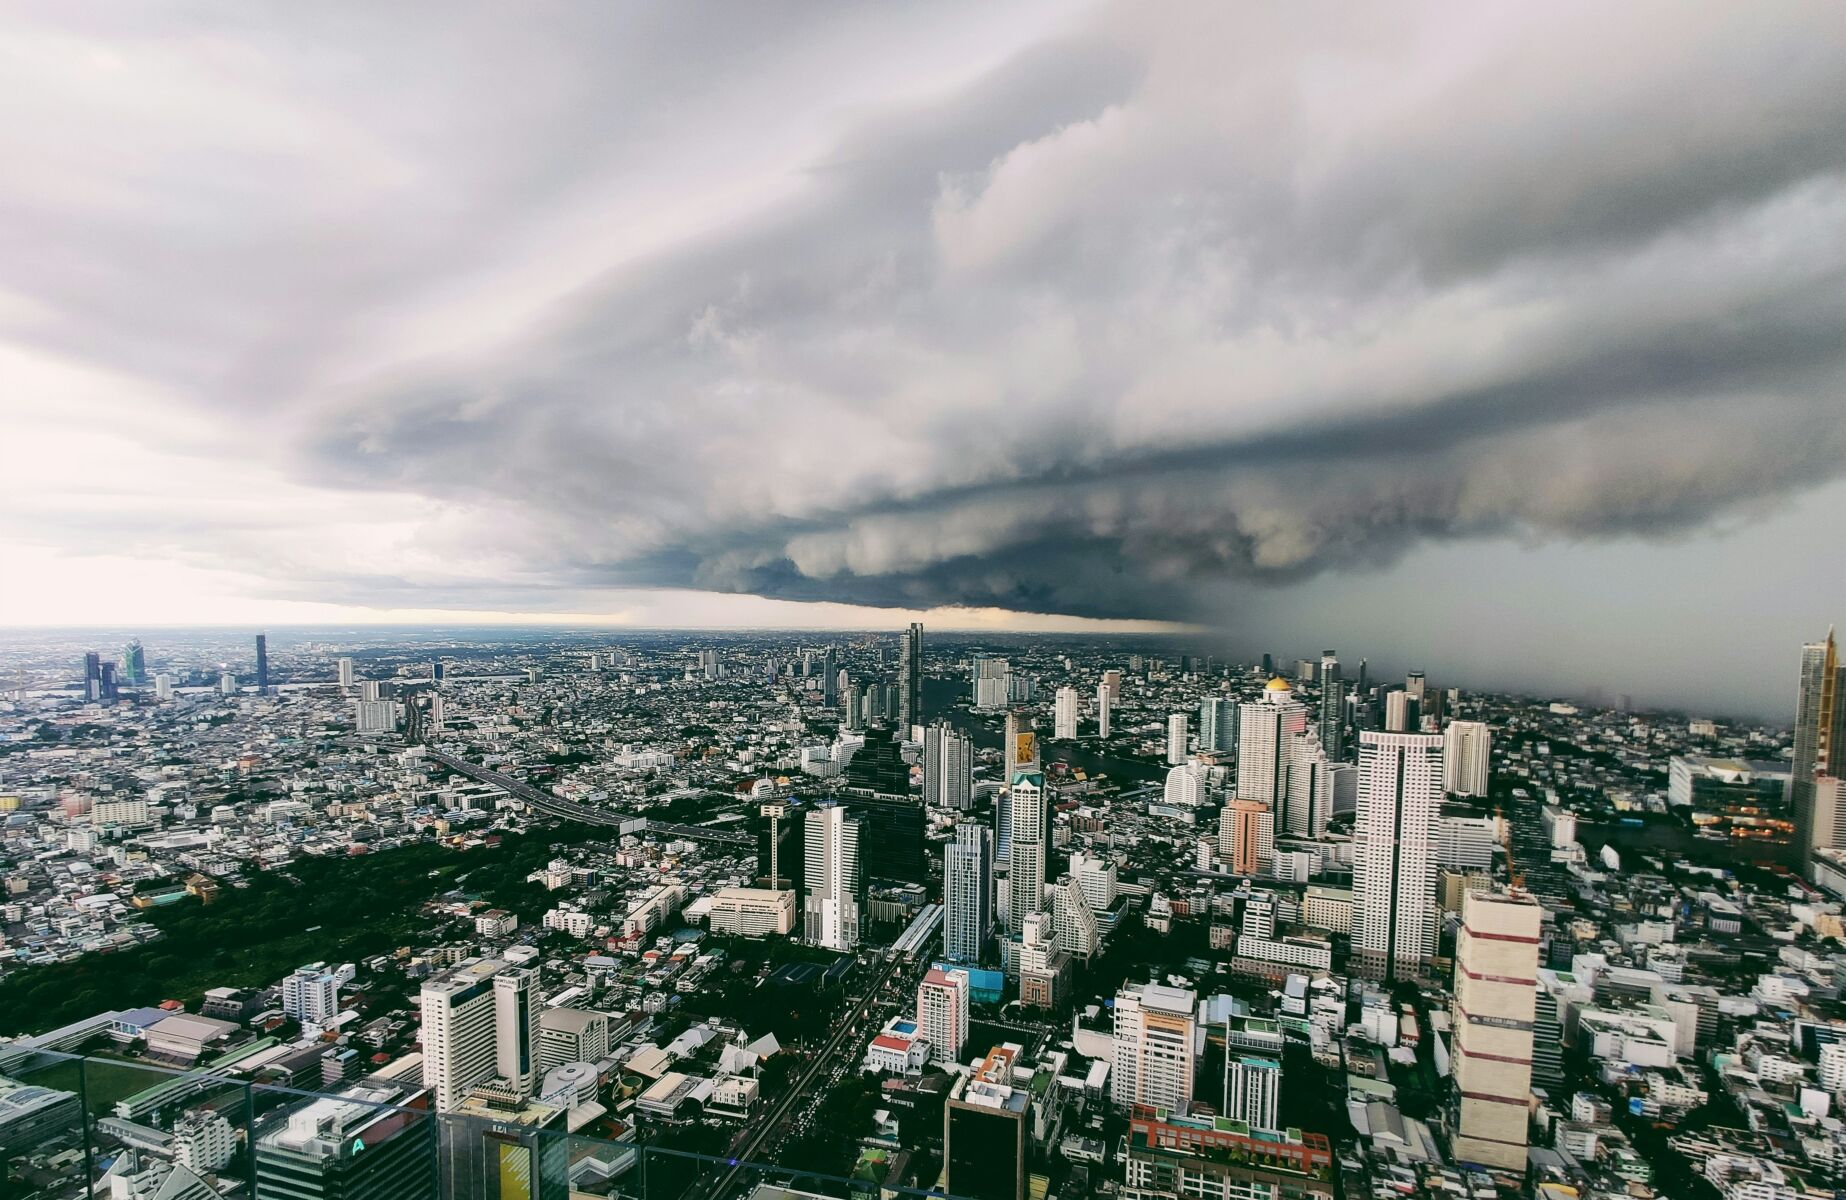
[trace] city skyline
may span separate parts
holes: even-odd
[[[1842,39],[1810,36],[1838,11],[1799,4],[1778,22],[1723,8],[1400,9],[1329,29],[1314,13],[1027,4],[864,13],[769,5],[738,13],[559,8],[525,23],[466,8],[440,39],[404,9],[347,23],[294,9],[234,27],[197,12],[62,5],[7,14],[12,107],[59,118],[6,124],[0,343],[15,454],[0,488],[0,547],[19,586],[0,598],[0,623],[599,622],[614,625],[1097,629],[1083,618],[1202,626],[1244,650],[1332,641],[1491,686],[1624,691],[1659,702],[1784,712],[1783,647],[1819,636],[1846,584],[1830,525],[1846,502],[1841,218],[1846,212]],[[470,84],[503,78],[517,104]]]

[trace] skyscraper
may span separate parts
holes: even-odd
[[[255,639],[256,661],[256,687],[259,695],[267,695],[269,683],[266,634],[259,633]]]
[[[1804,870],[1815,848],[1827,845],[1826,834],[1815,818],[1815,778],[1821,774],[1846,775],[1846,703],[1842,703],[1842,693],[1846,691],[1846,668],[1839,663],[1832,627],[1824,641],[1803,645],[1795,722],[1792,785],[1798,844],[1801,848]]]
[[[101,684],[102,678],[100,653],[96,651],[87,651],[84,657],[85,700],[96,701],[102,699]]]
[[[1357,812],[1354,833],[1354,944],[1361,972],[1388,980],[1418,974],[1437,947],[1437,916],[1434,898],[1437,869],[1437,832],[1443,796],[1443,738],[1438,735],[1368,731],[1361,734]]]
[[[1097,700],[1098,738],[1106,740],[1111,736],[1111,722],[1113,695],[1107,681],[1098,684]]]
[[[1337,762],[1345,760],[1345,686],[1338,658],[1333,650],[1323,650],[1320,666],[1320,688],[1319,729],[1320,743],[1330,760]]]
[[[972,807],[972,771],[974,752],[971,741],[940,720],[925,730],[923,773],[924,799],[927,805],[961,811],[965,811]]]
[[[823,704],[831,707],[837,704],[839,692],[839,672],[835,646],[829,645],[824,652],[821,671],[822,697]]]
[[[1188,714],[1183,713],[1174,713],[1169,716],[1167,726],[1166,759],[1169,765],[1182,763],[1186,760],[1188,752],[1189,726]]]
[[[1385,731],[1394,733],[1415,732],[1416,718],[1414,714],[1414,705],[1406,691],[1394,689],[1385,696]]]
[[[1459,1120],[1453,1150],[1458,1161],[1523,1172],[1527,1163],[1527,1133],[1532,1071],[1542,909],[1532,897],[1475,891],[1464,896],[1454,975],[1454,1081],[1459,1097]]]
[[[917,1001],[917,1023],[922,1036],[930,1042],[934,1061],[957,1063],[968,1038],[970,977],[967,971],[931,968],[919,986]]]
[[[805,895],[804,817],[792,812],[789,805],[777,800],[761,805],[759,812],[762,822],[758,830],[757,883],[764,888],[779,890],[797,890],[799,902]]]
[[[498,1077],[521,1096],[531,1096],[536,1080],[538,973],[494,959],[474,959],[423,983],[420,996],[424,1083],[433,1094],[439,1112],[452,1112],[471,1088]]]
[[[898,714],[901,739],[909,740],[912,726],[921,722],[923,718],[922,692],[923,674],[922,658],[923,650],[923,625],[913,621],[906,632],[902,659],[900,663],[900,693]]]
[[[1351,765],[1334,762],[1326,752],[1315,734],[1311,731],[1290,738],[1288,748],[1288,778],[1282,824],[1288,833],[1318,838],[1325,833],[1342,786],[1356,786],[1356,779],[1351,779],[1355,769]]]
[[[1008,712],[1005,720],[1002,746],[1003,756],[1003,778],[1010,779],[1015,771],[1038,772],[1042,765],[1030,715],[1022,710],[1015,709]]]
[[[1233,799],[1220,811],[1219,853],[1226,858],[1233,874],[1253,876],[1266,872],[1273,864],[1274,844],[1274,815],[1269,805],[1253,800]]]
[[[1048,832],[1047,798],[1042,775],[1032,771],[1018,770],[1012,776],[1009,789],[1011,821],[1008,880],[1008,932],[1022,930],[1026,916],[1043,908]]]
[[[134,685],[140,685],[147,682],[147,678],[144,648],[138,638],[130,641],[125,645],[123,652],[121,677],[124,682]]]
[[[1199,751],[1231,752],[1237,749],[1237,704],[1226,696],[1208,696],[1201,699],[1199,713],[1198,746]]]
[[[963,823],[956,826],[953,840],[945,850],[944,891],[944,956],[951,962],[973,966],[981,962],[992,934],[993,921],[995,849],[992,831],[980,824]]]
[[[1054,736],[1060,740],[1074,740],[1078,735],[1078,696],[1074,687],[1064,686],[1058,689],[1055,699],[1054,720]]]
[[[1073,958],[1087,961],[1100,947],[1100,931],[1096,916],[1079,881],[1073,875],[1065,874],[1052,885],[1052,912],[1057,948]]]
[[[1275,807],[1285,803],[1288,783],[1288,741],[1307,727],[1308,719],[1307,708],[1294,700],[1291,686],[1280,677],[1269,680],[1262,702],[1240,705],[1236,795],[1240,798],[1254,800]]]
[[[1224,1114],[1231,1119],[1244,1122],[1254,1129],[1276,1130],[1280,1087],[1281,1063],[1274,1059],[1237,1053],[1227,1052],[1224,1095]]]
[[[853,952],[859,940],[863,890],[859,822],[849,818],[845,809],[827,802],[809,811],[805,819],[804,842],[806,893],[804,904],[804,931],[807,942],[840,951]]]
[[[1113,1066],[1110,1080],[1112,1101],[1119,1109],[1139,1104],[1182,1111],[1191,1102],[1196,1065],[1196,994],[1187,990],[1151,983],[1122,989],[1117,995],[1113,1015]]]
[[[354,663],[351,657],[342,657],[337,660],[338,682],[342,688],[350,688],[354,686]]]
[[[1489,768],[1491,745],[1491,732],[1484,722],[1457,720],[1449,723],[1444,732],[1444,751],[1445,791],[1469,797],[1486,797],[1489,793]]]

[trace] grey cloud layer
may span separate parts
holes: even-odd
[[[558,586],[659,585],[905,606],[963,603],[1100,616],[1206,618],[1226,581],[1285,581],[1388,563],[1425,539],[1663,537],[1761,508],[1843,473],[1846,444],[1846,18],[1831,4],[1752,9],[1662,7],[1347,9],[1126,5],[1059,27],[984,76],[919,98],[896,85],[786,167],[787,187],[751,176],[745,194],[649,247],[597,245],[593,180],[643,183],[654,155],[701,178],[776,132],[782,89],[813,89],[811,38],[877,59],[904,33],[867,22],[748,28],[703,18],[525,23],[499,57],[500,23],[484,15],[445,35],[437,60],[494,86],[429,70],[384,80],[336,69],[344,38],[409,38],[409,27],[314,29],[272,47],[273,30],[208,43],[211,54],[288,57],[314,97],[385,114],[376,129],[308,104],[244,116],[251,129],[346,142],[350,174],[309,189],[288,156],[205,164],[195,186],[151,198],[209,253],[193,301],[166,309],[141,296],[148,274],[66,279],[56,252],[16,224],[14,288],[109,318],[102,290],[164,317],[124,347],[114,320],[57,321],[41,331],[65,345],[116,357],[226,411],[270,411],[292,470],[323,485],[422,494],[474,516],[430,537],[462,537]],[[392,306],[455,290],[490,334],[352,368],[341,351],[375,338]],[[504,264],[577,263],[583,279],[526,312],[441,276],[462,244]],[[95,218],[132,264],[147,226],[100,206]],[[749,84],[702,89],[660,65],[722,64]],[[15,193],[0,215],[36,212]]]

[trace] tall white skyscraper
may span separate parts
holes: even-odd
[[[1097,695],[1098,738],[1105,739],[1111,737],[1111,723],[1113,695],[1108,683],[1105,681],[1098,684]]]
[[[1254,1129],[1267,1130],[1277,1129],[1281,1066],[1280,1062],[1270,1058],[1241,1054],[1234,1051],[1227,1054],[1225,1079],[1224,1114],[1231,1119],[1245,1122]]]
[[[804,934],[809,943],[840,951],[853,951],[859,942],[861,918],[860,903],[862,873],[860,823],[847,815],[847,810],[834,804],[821,804],[806,814],[804,832],[805,881]]]
[[[1454,1082],[1460,1095],[1459,1126],[1453,1145],[1456,1160],[1523,1172],[1527,1163],[1527,1133],[1533,1057],[1542,909],[1532,897],[1475,891],[1464,895],[1454,977]]]
[[[1411,732],[1413,704],[1406,692],[1399,690],[1387,693],[1385,707],[1385,728],[1387,732]]]
[[[1802,648],[1794,732],[1791,792],[1795,813],[1796,837],[1805,870],[1814,849],[1830,845],[1828,822],[1818,819],[1815,810],[1817,776],[1846,776],[1846,667],[1840,664],[1833,630],[1829,628],[1825,641],[1806,644]]]
[[[1122,989],[1117,995],[1113,1017],[1113,1063],[1111,1075],[1111,1099],[1118,1108],[1141,1104],[1182,1111],[1192,1098],[1196,1060],[1197,996],[1192,991],[1151,983]]]
[[[1008,932],[1020,932],[1027,916],[1043,909],[1048,833],[1047,797],[1042,776],[1034,772],[1016,771],[1009,787],[1011,826],[1008,879]]]
[[[967,971],[931,968],[919,986],[917,1001],[917,1023],[921,1034],[930,1043],[934,1060],[941,1062],[958,1062],[968,1039],[970,978]]]
[[[1199,751],[1228,752],[1236,750],[1237,734],[1237,704],[1226,696],[1207,696],[1200,700],[1198,746]]]
[[[424,982],[420,995],[424,1085],[432,1092],[439,1112],[451,1112],[473,1087],[497,1078],[523,1097],[532,1095],[537,1072],[538,972],[493,959],[474,959]]]
[[[1333,810],[1336,771],[1351,771],[1352,767],[1332,762],[1314,730],[1290,738],[1288,744],[1288,777],[1283,825],[1288,833],[1318,838],[1325,833]]]
[[[1087,960],[1100,948],[1100,933],[1096,917],[1080,884],[1073,875],[1065,875],[1052,885],[1052,912],[1058,948],[1076,959]]]
[[[1078,735],[1078,695],[1074,687],[1065,686],[1059,688],[1055,697],[1054,720],[1054,736],[1061,740],[1074,740]]]
[[[1284,805],[1287,797],[1290,739],[1307,729],[1308,710],[1293,698],[1293,691],[1287,681],[1278,677],[1269,680],[1262,702],[1240,705],[1236,793],[1237,798],[1259,801],[1274,808]]]
[[[343,688],[351,688],[354,684],[354,668],[353,659],[349,657],[342,657],[337,660],[338,678],[339,685]]]
[[[1443,798],[1443,738],[1439,735],[1365,731],[1360,735],[1359,790],[1354,832],[1353,938],[1361,972],[1388,980],[1420,973],[1437,945],[1437,914],[1434,894],[1437,875],[1437,832]]]
[[[1484,722],[1456,720],[1449,723],[1444,733],[1445,790],[1449,793],[1473,797],[1483,797],[1489,795],[1491,732]]]
[[[970,965],[979,965],[992,933],[993,922],[995,853],[992,831],[983,824],[963,823],[956,826],[953,840],[945,850],[944,895],[944,957],[952,962]]]
[[[1169,716],[1167,724],[1166,761],[1170,764],[1177,764],[1185,762],[1188,755],[1189,725],[1189,716],[1184,713],[1174,713]]]
[[[924,735],[924,800],[926,804],[964,812],[972,807],[972,773],[974,750],[971,741],[947,725],[939,723],[928,727]]]

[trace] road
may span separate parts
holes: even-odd
[[[593,808],[560,798],[504,773],[481,766],[447,753],[426,747],[426,752],[431,759],[461,774],[502,789],[541,813],[592,825],[617,826],[639,818],[612,810]],[[706,841],[735,848],[755,848],[755,839],[751,834],[691,825],[646,821],[646,829],[668,836]]]
[[[901,968],[920,965],[895,958],[876,976],[855,1008],[841,1019],[836,1030],[812,1061],[793,1088],[747,1132],[741,1144],[734,1144],[732,1167],[707,1194],[717,1200],[728,1200],[746,1163],[753,1161],[764,1141],[779,1128],[793,1107],[806,1095],[817,1079],[840,1065],[835,1060],[843,1049],[857,1050],[866,1032],[862,1024],[874,1008],[885,1000],[884,989]]]

